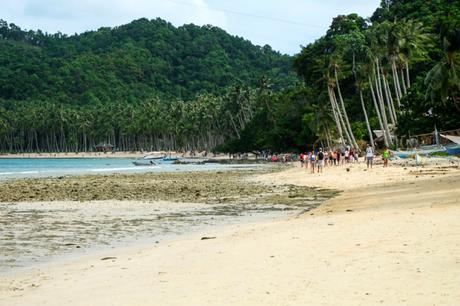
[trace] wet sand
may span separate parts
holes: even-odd
[[[253,179],[269,186],[275,182],[344,190],[341,194],[306,214],[276,221],[231,226],[157,245],[115,249],[96,256],[86,256],[72,262],[44,267],[0,278],[0,304],[12,305],[306,305],[458,305],[460,297],[460,170],[455,163],[441,162],[416,169],[408,165],[393,165],[385,169],[380,166],[368,172],[362,164],[328,169],[322,174],[308,174],[298,166],[278,173],[259,174]],[[202,240],[203,236],[214,239]]]
[[[51,262],[62,257],[71,258],[96,249],[153,242],[178,236],[205,228],[272,218],[300,213],[314,208],[327,198],[333,196],[335,192],[282,184],[264,184],[248,179],[258,174],[274,171],[279,168],[267,167],[259,170],[221,171],[204,171],[196,172],[94,175],[11,180],[0,182],[0,223],[3,235],[0,239],[0,273],[45,262]]]

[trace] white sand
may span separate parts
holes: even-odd
[[[297,167],[281,173],[264,175],[258,179],[268,182],[273,180],[345,190],[341,195],[307,215],[274,222],[235,226],[205,234],[217,239],[200,240],[201,236],[194,235],[168,244],[126,249],[117,249],[102,255],[81,258],[80,260],[0,277],[0,305],[273,305],[460,305],[460,172],[458,168],[424,167],[421,173],[409,174],[415,168],[389,167],[363,171],[363,165],[353,165],[348,173],[344,167],[326,170],[322,175],[312,175]],[[115,256],[114,260],[99,260],[105,256]]]

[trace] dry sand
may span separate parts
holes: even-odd
[[[216,239],[200,240],[201,236],[194,235],[166,244],[114,250],[103,254],[83,257],[76,261],[24,271],[8,276],[0,276],[0,305],[331,305],[460,305],[460,171],[457,165],[445,163],[421,168],[394,166],[384,169],[380,166],[368,172],[362,164],[325,170],[323,174],[308,174],[298,166],[279,173],[264,174],[256,179],[269,183],[275,181],[343,190],[342,194],[303,216],[271,222],[235,226],[204,233]],[[100,260],[104,257],[115,257],[112,259]]]

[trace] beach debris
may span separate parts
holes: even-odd
[[[353,212],[353,210],[351,209],[347,209],[346,212]]]
[[[349,172],[350,172],[350,168],[346,168],[346,171]]]
[[[63,245],[66,246],[75,246],[75,248],[81,248],[81,246],[74,243],[67,243]]]
[[[103,260],[114,260],[118,258],[116,257],[112,257],[108,256],[110,257],[104,257],[99,260],[105,261]]]
[[[203,237],[202,236],[201,240],[205,240],[216,239],[216,237],[205,237],[207,236]]]

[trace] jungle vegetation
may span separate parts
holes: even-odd
[[[366,19],[356,14],[337,16],[323,37],[301,48],[295,56],[282,55],[268,46],[260,47],[213,26],[185,25],[177,28],[163,20],[138,19],[126,25],[68,36],[60,33],[50,34],[39,31],[27,31],[5,21],[0,21],[0,152],[63,151],[92,151],[99,142],[110,143],[118,150],[218,150],[231,152],[270,149],[274,151],[305,150],[305,146],[361,145],[366,141],[373,143],[376,137],[372,130],[383,130],[382,145],[396,145],[392,134],[401,135],[431,132],[436,124],[438,129],[460,128],[460,1],[437,0],[431,1],[384,0],[371,17]]]

